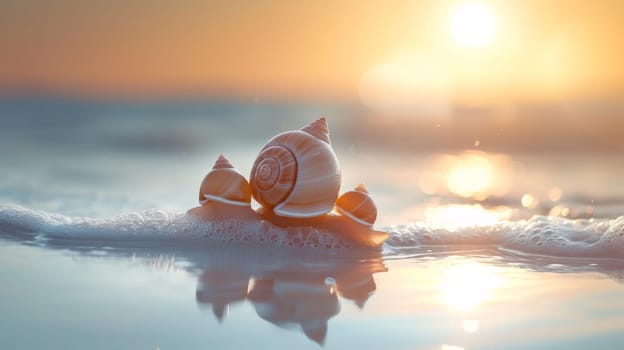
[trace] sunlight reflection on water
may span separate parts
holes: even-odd
[[[129,327],[137,335],[117,340],[121,349],[156,343],[171,347],[184,339],[192,342],[194,349],[210,343],[234,349],[271,338],[271,348],[314,348],[323,343],[326,348],[404,348],[408,346],[430,349],[453,346],[469,349],[499,347],[503,344],[516,344],[518,348],[559,348],[574,343],[576,334],[612,345],[620,341],[622,299],[621,264],[596,263],[589,265],[580,261],[526,259],[485,251],[464,252],[440,251],[410,258],[381,260],[379,255],[318,255],[295,249],[261,249],[251,246],[155,246],[150,249],[130,247],[105,249],[52,241],[40,242],[44,247],[29,247],[0,241],[0,271],[5,277],[0,304],[12,317],[8,324],[0,317],[10,337],[3,340],[9,344],[39,344],[46,341],[51,348],[62,348],[68,339],[84,346]],[[80,340],[67,332],[78,323],[91,337]],[[50,322],[67,327],[50,335]],[[176,332],[167,332],[172,325],[164,320],[174,319],[178,327]],[[65,318],[69,305],[80,307]],[[28,324],[28,335],[18,331],[24,325]],[[94,318],[92,313],[110,316]],[[25,268],[20,261],[31,261]],[[188,304],[199,305],[199,312]]]
[[[474,309],[484,301],[490,299],[497,288],[501,286],[503,282],[500,276],[494,267],[469,262],[451,266],[443,271],[440,287],[443,293],[445,303],[454,308],[461,310],[467,310]],[[471,329],[475,329],[473,324]]]

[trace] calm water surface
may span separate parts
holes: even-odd
[[[56,246],[34,242],[27,245],[4,241],[0,244],[1,307],[3,315],[0,319],[3,347],[14,349],[103,349],[308,348],[415,349],[556,349],[616,348],[624,342],[624,289],[622,275],[623,262],[605,261],[598,264],[584,262],[513,258],[486,251],[456,253],[445,252],[386,259],[372,253],[318,254],[294,250],[263,250],[245,246],[95,249],[84,246]]]

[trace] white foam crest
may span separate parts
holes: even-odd
[[[43,235],[54,238],[105,240],[148,238],[175,238],[174,233],[184,232],[189,223],[185,218],[184,214],[175,214],[156,209],[149,209],[139,213],[126,213],[110,218],[102,219],[83,217],[70,217],[58,214],[51,214],[41,211],[33,211],[17,206],[0,206],[0,229],[10,234],[33,235]]]
[[[321,248],[351,248],[351,244],[341,238],[313,227],[282,228],[265,221],[252,221],[232,220],[217,222],[207,222],[195,219],[183,213],[170,213],[157,209],[151,209],[138,213],[127,213],[111,218],[101,219],[82,217],[72,217],[31,210],[16,206],[0,206],[0,233],[26,238],[37,237],[53,239],[122,241],[195,240],[246,243],[261,245]],[[395,249],[428,246],[490,246],[524,253],[577,258],[624,258],[624,216],[609,220],[573,220],[544,216],[535,216],[529,220],[513,221],[503,221],[490,225],[451,228],[423,223],[416,223],[385,228],[390,233],[383,252],[391,252]]]
[[[395,248],[434,245],[493,245],[499,248],[532,254],[579,258],[593,257],[600,258],[624,258],[624,216],[609,220],[588,219],[584,220],[574,220],[545,216],[535,216],[528,220],[512,221],[502,221],[492,225],[465,227],[449,229],[443,227],[418,223],[391,227],[387,229],[390,234],[387,244]]]
[[[0,233],[23,237],[37,237],[51,239],[124,241],[185,240],[207,240],[221,242],[232,242],[279,246],[292,246],[316,248],[351,248],[350,243],[329,233],[312,227],[282,228],[265,221],[230,220],[217,222],[207,222],[195,219],[183,213],[170,213],[157,209],[149,209],[139,213],[126,213],[115,217],[102,219],[83,217],[73,217],[30,210],[16,206],[0,206]]]

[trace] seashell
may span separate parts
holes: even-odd
[[[339,213],[365,226],[370,227],[374,224],[377,216],[377,209],[364,184],[365,183],[360,183],[354,190],[346,192],[339,197],[335,204],[335,210]]]
[[[254,198],[264,207],[271,210],[278,216],[297,218],[308,218],[322,215],[331,211],[340,189],[341,173],[337,158],[330,144],[329,131],[325,117],[321,118],[298,130],[281,133],[275,136],[266,143],[258,155],[253,165],[250,177],[251,190]]]
[[[236,171],[230,161],[224,155],[220,155],[214,165],[212,170],[204,178],[200,187],[199,198],[200,205],[211,201],[238,206],[250,206],[251,198],[251,190],[249,184],[242,174]]]

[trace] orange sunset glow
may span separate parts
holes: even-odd
[[[252,1],[243,3],[222,1],[70,1],[8,1],[0,3],[0,41],[3,47],[3,62],[0,66],[0,87],[3,91],[48,90],[77,95],[146,96],[173,95],[210,95],[243,97],[315,98],[360,100],[362,79],[370,79],[371,68],[400,63],[398,75],[411,77],[418,82],[397,82],[394,90],[435,87],[424,96],[429,99],[449,99],[453,101],[544,100],[560,98],[588,99],[616,97],[624,91],[624,71],[617,68],[624,56],[624,27],[620,23],[624,5],[622,1],[397,1],[382,3],[375,1],[344,2],[320,1],[303,3],[284,1]],[[384,84],[393,78],[382,76]]]

